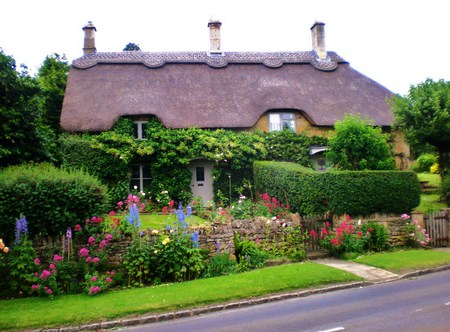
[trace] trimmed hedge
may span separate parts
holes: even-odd
[[[254,163],[254,178],[256,191],[262,193],[266,192],[291,206],[291,210],[303,215],[331,213],[337,215],[349,214],[354,215],[366,215],[374,213],[406,213],[418,206],[420,202],[420,185],[416,173],[408,171],[332,171],[323,173],[302,167],[292,163],[259,161]]]
[[[50,164],[45,163],[41,164],[28,164],[10,167],[0,170],[0,215],[0,237],[6,238],[8,242],[13,240],[16,220],[23,214],[27,219],[29,235],[32,239],[35,235],[49,236],[55,236],[65,232],[67,227],[72,226],[94,216],[99,216],[107,212],[108,198],[105,187],[95,178],[81,171],[68,171],[59,169]]]

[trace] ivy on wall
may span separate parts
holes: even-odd
[[[124,183],[129,181],[131,165],[137,163],[150,165],[152,180],[150,191],[152,199],[157,200],[161,198],[161,193],[167,191],[170,198],[185,203],[193,197],[190,188],[191,174],[187,168],[190,161],[194,159],[205,159],[214,162],[213,177],[215,200],[229,203],[240,194],[248,195],[249,187],[243,185],[253,182],[253,162],[259,160],[277,160],[290,161],[306,166],[311,166],[309,156],[309,145],[326,145],[326,139],[321,137],[310,137],[287,130],[269,133],[258,131],[253,132],[218,129],[211,130],[195,128],[181,129],[167,129],[155,118],[148,119],[147,140],[137,140],[133,138],[133,121],[127,118],[121,118],[112,130],[96,134],[65,135],[61,138],[63,158],[63,164],[70,167],[82,168],[104,181],[117,199],[122,199],[127,192]]]

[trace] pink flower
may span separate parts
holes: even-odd
[[[410,218],[409,215],[405,214],[402,214],[401,217],[403,220],[406,220]]]
[[[314,231],[316,230],[311,230],[310,235],[312,237],[316,237],[319,235]]]
[[[357,234],[358,237],[362,237],[362,232],[358,231]]]
[[[82,230],[82,228],[80,224],[76,224],[74,228],[74,231],[77,232],[81,232]]]
[[[116,212],[114,211],[110,211],[109,214],[109,216],[116,216]]]
[[[47,288],[46,291],[50,296],[53,292],[50,288]]]
[[[56,263],[64,259],[62,258],[64,257],[57,255],[59,254],[55,254],[53,258],[53,261]]]
[[[91,286],[89,291],[89,295],[94,294],[95,294],[101,291],[101,288],[98,286]]]
[[[40,265],[41,263],[40,259],[39,258],[35,258],[34,261],[34,262],[36,265]]]
[[[122,207],[124,203],[121,201],[120,200],[117,204],[117,206]]]
[[[111,283],[113,280],[109,277],[108,276],[105,280],[107,283]]]
[[[92,259],[89,255],[86,259],[86,262],[90,262]]]
[[[97,276],[93,276],[91,279],[92,283],[93,282],[97,281]]]
[[[107,234],[105,237],[105,238],[107,241],[111,241],[113,238],[114,237],[110,234]]]
[[[96,242],[94,237],[92,236],[91,235],[88,239],[88,243],[92,245],[96,243],[94,242]]]
[[[85,257],[89,255],[89,250],[86,248],[82,248],[81,250],[80,248],[79,255],[81,257]]]
[[[41,274],[40,278],[45,280],[46,279],[51,276],[52,273],[51,272],[47,270],[43,270]]]
[[[94,257],[96,258],[93,258],[92,262],[94,263],[98,263],[99,262],[99,258],[98,257]]]
[[[35,276],[37,277],[39,275],[38,272],[35,272],[34,275]]]
[[[33,284],[31,288],[33,289],[31,290],[35,290],[39,289],[40,286],[36,284]]]
[[[108,245],[108,244],[107,240],[102,240],[99,245],[100,248],[102,249]]]
[[[324,236],[328,235],[328,232],[326,228],[322,228],[321,231],[321,235]]]
[[[325,225],[326,228],[329,228],[330,227],[330,223],[328,222],[326,222]]]
[[[50,264],[49,267],[51,270],[55,270],[56,268],[54,264]]]

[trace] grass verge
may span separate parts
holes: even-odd
[[[431,250],[404,250],[406,251],[401,251],[385,253],[378,253],[370,255],[361,256],[350,260],[355,262],[372,266],[390,271],[394,273],[400,274],[418,270],[442,266],[446,265],[450,265],[450,253]]]
[[[91,297],[83,294],[60,296],[53,299],[41,298],[29,298],[0,301],[0,330],[18,330],[59,327],[69,325],[78,325],[126,316],[170,311],[253,297],[284,291],[304,289],[329,284],[333,284],[360,280],[362,279],[349,273],[312,262],[305,262],[271,267],[255,270],[245,273],[207,279],[200,279],[190,282],[169,284],[157,286],[113,291]]]

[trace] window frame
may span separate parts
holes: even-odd
[[[145,125],[147,126],[148,125],[148,121],[142,120],[133,120],[133,135],[135,139],[142,140],[148,140],[146,130],[148,128],[143,129],[144,124]],[[136,126],[136,131],[135,128],[135,124]]]
[[[137,179],[138,183],[137,188],[138,192],[144,192],[145,186],[144,187],[144,182],[149,182],[148,188],[149,187],[150,187],[152,180],[151,174],[150,165],[140,164],[133,164],[131,165],[132,169],[130,180],[130,189],[134,189],[135,183]],[[133,177],[134,175],[133,168],[135,167],[139,167],[139,177]],[[148,171],[148,177],[143,177],[146,172],[145,173],[144,168],[148,168],[147,173]]]
[[[287,112],[270,112],[268,115],[268,120],[269,132],[278,131],[280,131],[286,129],[296,132],[296,117],[294,112],[289,112],[285,111]],[[276,116],[278,121],[274,121]],[[285,116],[285,118],[282,117]]]

